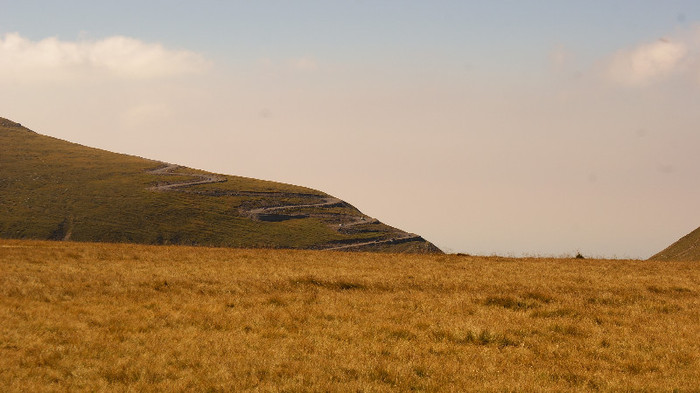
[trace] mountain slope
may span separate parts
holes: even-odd
[[[650,260],[667,261],[700,261],[700,227],[680,239],[662,251],[651,257]]]
[[[236,247],[255,247],[413,252],[441,252],[435,246],[420,237],[391,227],[365,216],[351,205],[319,191],[303,187],[242,177],[219,175],[160,162],[87,147],[38,134],[14,122],[0,118],[0,237],[87,241],[126,242],[152,244],[179,244]]]

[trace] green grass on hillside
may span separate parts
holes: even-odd
[[[236,176],[222,176],[226,182],[199,185],[165,191],[153,191],[152,186],[197,180],[190,174],[203,174],[207,172],[182,167],[167,175],[147,172],[163,165],[159,162],[87,147],[38,134],[0,118],[0,231],[0,236],[5,238],[119,242],[224,246],[237,247],[310,248],[335,242],[366,238],[366,234],[342,234],[320,215],[277,222],[266,222],[252,219],[245,213],[251,209],[292,204],[318,204],[326,194],[308,188]],[[392,228],[385,226],[377,229],[376,236],[391,236]],[[252,195],[234,195],[238,192],[248,192]]]

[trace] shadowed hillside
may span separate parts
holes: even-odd
[[[650,260],[665,261],[700,261],[700,227],[683,237],[662,251],[651,257]]]
[[[363,214],[348,203],[316,190],[292,185],[235,176],[220,175],[141,158],[87,147],[38,134],[14,122],[0,118],[0,237],[85,241],[223,246],[346,250],[355,251],[440,252],[435,246],[418,236],[391,227]]]

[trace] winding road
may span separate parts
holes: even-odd
[[[281,198],[298,197],[312,197],[321,199],[320,203],[289,205],[257,208],[241,211],[244,215],[256,220],[265,215],[278,213],[286,210],[310,208],[327,208],[346,205],[344,201],[331,196],[323,196],[312,194],[273,192],[235,191],[225,191],[213,195],[254,196],[277,196]],[[181,189],[193,186],[216,183],[222,183],[227,181],[226,177],[213,174],[189,172],[174,172],[180,169],[188,168],[173,164],[164,164],[163,166],[147,171],[148,174],[167,176],[183,176],[192,177],[192,180],[151,186],[148,190],[161,192],[174,191],[183,191]],[[414,241],[423,241],[421,236],[397,230],[395,237],[370,241],[360,239],[356,242],[340,245],[332,245],[322,246],[319,250],[330,251],[339,251],[385,244],[396,244]],[[363,216],[349,217],[345,215],[341,215],[346,221],[339,224],[330,226],[337,230],[363,224],[380,224],[379,220]]]
[[[338,251],[342,250],[375,245],[388,244],[396,244],[408,242],[413,241],[420,241],[424,240],[421,236],[414,234],[406,234],[406,235],[399,237],[388,239],[378,240],[366,242],[361,242],[349,244],[341,246],[335,246],[323,248],[322,250],[327,251]]]
[[[180,168],[185,168],[178,165],[172,164],[167,164],[167,165],[146,172],[150,174],[170,176],[187,176],[196,178],[199,180],[186,181],[188,182],[173,183],[161,185],[157,185],[149,188],[150,190],[157,191],[166,191],[186,187],[205,184],[226,182],[228,180],[224,177],[212,174],[182,173],[174,173],[174,171]]]

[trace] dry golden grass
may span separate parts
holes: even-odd
[[[362,254],[302,251],[245,250],[21,241],[0,241],[0,391],[290,391],[700,391],[700,264],[673,262],[487,258],[441,255]]]

